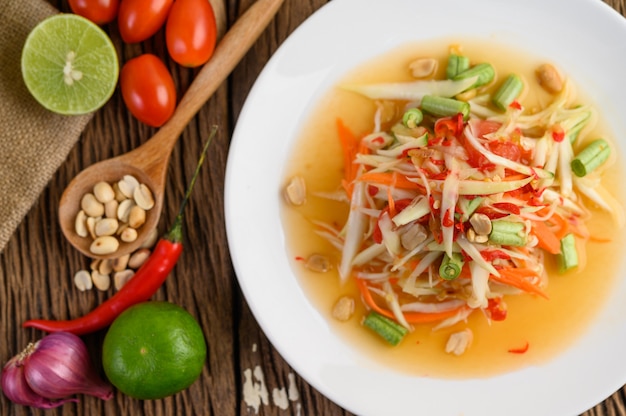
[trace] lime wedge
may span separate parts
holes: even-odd
[[[100,27],[83,17],[72,14],[58,14],[43,20],[32,30],[27,38],[22,52],[21,65],[22,73],[26,86],[35,99],[46,108],[57,113],[71,115],[90,113],[103,106],[113,94],[118,80],[119,66],[116,51],[109,37]]]

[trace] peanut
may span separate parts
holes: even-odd
[[[112,187],[107,182],[101,181],[96,184],[93,189],[95,198],[101,203],[105,204],[115,199],[115,192]]]
[[[101,255],[111,254],[115,252],[119,247],[119,241],[115,237],[111,236],[102,236],[95,238],[90,247],[90,251],[94,254]]]
[[[117,211],[119,206],[119,202],[115,199],[114,199],[106,203],[105,204],[105,217],[108,218],[117,218]]]
[[[119,226],[117,219],[113,218],[105,218],[98,220],[95,224],[95,236],[109,236],[114,235],[117,230]]]
[[[128,225],[133,228],[137,229],[145,223],[146,219],[146,212],[143,208],[138,205],[134,205],[131,209],[129,213],[128,221]]]
[[[135,204],[133,200],[127,199],[119,203],[117,214],[117,218],[123,223],[128,223],[130,212],[132,208]]]
[[[104,215],[104,205],[97,200],[93,193],[86,193],[81,200],[81,207],[87,216],[92,217],[98,217]]]
[[[136,240],[138,236],[137,230],[133,228],[129,227],[126,227],[120,236],[120,239],[124,242],[130,243]]]
[[[118,272],[125,270],[127,268],[131,254],[127,254],[120,257],[113,259],[112,264],[113,271]]]
[[[77,234],[81,237],[86,237],[88,236],[88,232],[86,223],[87,217],[84,211],[85,210],[80,210],[76,217],[75,222],[75,230]]]
[[[76,287],[81,291],[91,290],[93,286],[91,276],[88,271],[84,270],[79,270],[74,276],[74,282]]]
[[[130,175],[125,175],[122,180],[119,181],[118,184],[119,189],[123,195],[127,198],[132,198],[136,187],[139,186],[139,182],[134,176]]]
[[[129,269],[125,269],[127,270],[120,271],[113,274],[114,286],[116,290],[118,290],[122,288],[134,275],[134,271]]]
[[[92,271],[91,275],[91,279],[93,283],[94,286],[98,289],[102,291],[105,291],[109,289],[111,284],[111,280],[109,275],[102,274],[97,271]]]
[[[135,188],[133,194],[133,198],[136,204],[143,209],[147,211],[153,208],[155,203],[152,193],[148,187],[144,184],[141,184]]]
[[[145,249],[140,249],[135,252],[131,255],[129,260],[127,266],[132,269],[138,269],[149,257],[151,253],[149,249],[143,248]]]

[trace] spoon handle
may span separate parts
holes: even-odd
[[[168,159],[172,149],[178,138],[189,122],[228,76],[254,43],[278,11],[284,0],[258,0],[241,16],[224,36],[217,46],[215,52],[211,58],[198,73],[179,103],[172,117],[159,130],[154,136],[135,151],[140,151],[142,156],[137,162],[143,165],[144,170],[159,169],[159,165],[168,165],[162,161]],[[132,158],[134,151],[127,154]]]

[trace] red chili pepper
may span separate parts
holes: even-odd
[[[82,335],[102,329],[108,326],[125,310],[133,305],[150,299],[162,285],[177,262],[183,249],[182,240],[182,227],[183,211],[192,190],[209,145],[216,132],[214,128],[204,148],[191,181],[181,205],[180,210],[169,232],[158,242],[151,255],[130,280],[117,292],[110,298],[90,312],[82,317],[70,320],[28,320],[21,325],[26,328],[30,327],[52,332],[64,331],[78,335]]]

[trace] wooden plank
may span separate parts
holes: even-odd
[[[230,77],[187,128],[175,148],[170,163],[165,207],[159,230],[165,231],[172,222],[186,185],[193,171],[196,158],[213,123],[221,127],[212,147],[209,162],[202,171],[186,213],[186,248],[178,265],[155,298],[179,303],[194,314],[204,329],[209,348],[206,366],[199,380],[189,389],[168,399],[143,402],[118,394],[109,402],[81,397],[80,403],[46,413],[11,404],[4,396],[0,396],[0,414],[10,416],[37,414],[51,414],[71,416],[105,414],[142,415],[313,415],[346,416],[350,414],[320,394],[295,373],[272,346],[257,324],[238,286],[228,251],[224,226],[223,195],[225,168],[231,134],[248,92],[266,62],[282,42],[312,13],[328,1],[324,0],[287,0],[274,21]],[[77,144],[0,255],[0,333],[6,341],[0,344],[0,359],[5,361],[42,334],[38,331],[21,329],[20,322],[33,317],[65,318],[79,316],[91,310],[113,293],[81,293],[74,289],[71,279],[75,271],[88,267],[88,260],[70,247],[63,239],[56,219],[59,197],[70,179],[82,169],[95,162],[127,151],[146,141],[155,132],[127,115],[120,94],[116,94],[106,106],[96,114]],[[123,45],[114,26],[107,27],[124,61],[145,51],[166,56],[162,31],[151,41],[135,45]],[[268,404],[259,403],[258,414],[246,401],[245,387],[257,368],[262,372],[269,399]],[[605,401],[587,412],[584,416],[615,415],[626,416],[625,390],[621,389]],[[252,4],[252,0],[226,0],[224,18],[229,26]],[[195,70],[183,68],[167,61],[181,95],[193,79]],[[283,410],[272,401],[272,392],[290,388],[298,392],[298,397]],[[99,356],[104,331],[84,337],[94,358]],[[625,15],[626,0],[606,0],[607,4]],[[62,10],[69,11],[66,1],[47,0]]]

